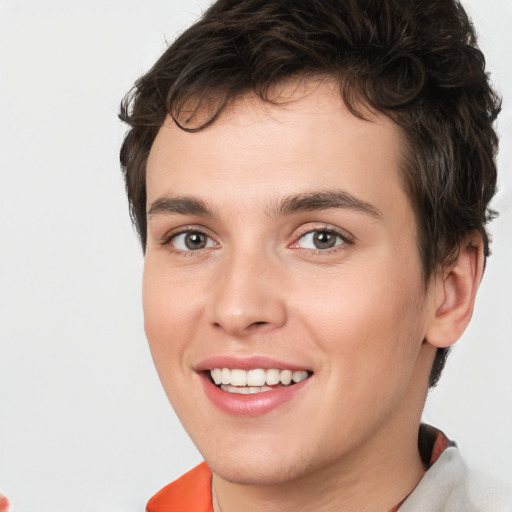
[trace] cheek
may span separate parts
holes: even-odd
[[[391,260],[380,266],[363,265],[360,270],[352,268],[334,275],[316,276],[314,293],[309,294],[310,300],[302,304],[300,316],[305,319],[306,329],[310,331],[324,354],[328,366],[337,368],[335,374],[352,386],[358,381],[363,386],[380,380],[385,375],[387,379],[400,379],[411,372],[421,344],[424,326],[421,303],[422,283],[414,263],[401,262],[397,263]]]
[[[190,365],[187,356],[187,348],[194,334],[197,323],[197,291],[191,286],[180,286],[175,277],[162,265],[155,265],[153,261],[146,255],[143,278],[143,292],[144,326],[154,364],[165,392],[171,404],[180,417],[185,416],[184,410],[188,410],[193,401],[189,401],[190,390],[187,386],[187,377],[190,373]]]
[[[164,364],[175,364],[181,359],[175,356],[182,351],[186,345],[187,335],[197,323],[199,314],[198,309],[198,299],[200,295],[193,285],[193,279],[187,287],[183,285],[164,267],[154,263],[150,257],[146,256],[143,279],[143,295],[144,325],[146,334],[157,369]]]

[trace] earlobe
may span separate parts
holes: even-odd
[[[437,276],[434,283],[435,311],[426,331],[426,341],[437,348],[451,346],[460,338],[469,323],[472,316],[476,294],[482,277],[484,266],[484,259],[482,239],[478,233],[472,233],[465,238],[461,245],[457,261],[446,269],[441,275]]]

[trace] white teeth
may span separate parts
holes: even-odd
[[[220,368],[216,368],[211,371],[211,376],[215,383],[217,385],[221,384],[222,380],[222,371]]]
[[[292,375],[292,380],[296,383],[300,382],[305,379],[307,378],[307,371],[303,370],[299,371],[294,371]]]
[[[220,388],[224,391],[231,393],[238,394],[253,394],[263,392],[270,391],[273,389],[267,386],[255,387],[246,387],[248,386],[240,387],[228,385],[221,385]]]
[[[247,372],[243,370],[239,369],[232,369],[231,372],[230,384],[234,386],[246,386],[247,384]]]
[[[292,379],[293,372],[290,370],[282,370],[280,373],[280,380],[283,385],[289,385]]]
[[[285,386],[290,385],[292,381],[296,383],[300,382],[308,377],[308,372],[305,370],[299,370],[295,371],[289,370],[267,369],[269,370],[259,369],[253,369],[249,370],[222,368],[215,368],[210,370],[211,377],[216,385],[221,385],[221,389],[235,387],[245,389],[242,391],[236,391],[240,393],[256,393],[269,386],[274,386],[280,383]]]
[[[261,369],[256,369],[247,371],[247,386],[257,386],[259,387],[265,385],[266,379],[266,374],[265,370]]]
[[[265,376],[266,384],[269,385],[277,385],[280,381],[280,371],[276,369],[268,369],[266,372]]]
[[[231,384],[230,383],[231,375],[231,371],[227,368],[223,368],[221,371],[221,383],[225,385]]]

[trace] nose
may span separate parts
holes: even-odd
[[[228,334],[238,337],[244,337],[256,332],[264,332],[283,326],[286,322],[287,314],[282,285],[280,286],[282,279],[279,265],[271,258],[256,254],[246,252],[242,254],[233,254],[219,265],[215,288],[211,304],[211,323],[216,328],[222,329]]]

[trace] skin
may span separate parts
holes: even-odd
[[[277,92],[287,105],[270,106],[250,95],[240,98],[213,126],[197,133],[184,133],[169,118],[160,130],[151,151],[147,167],[148,231],[143,290],[145,327],[154,361],[167,395],[184,426],[213,471],[213,486],[223,512],[334,510],[388,511],[412,490],[425,471],[417,450],[417,433],[436,347],[453,343],[469,319],[482,261],[463,251],[462,271],[448,271],[425,286],[417,245],[417,224],[400,177],[402,138],[399,128],[383,114],[372,114],[369,122],[355,117],[344,106],[331,80],[285,85]],[[196,367],[203,359],[219,355],[272,357],[314,371],[306,386],[290,401],[264,415],[253,417],[232,416],[218,409],[206,398]],[[371,212],[344,207],[306,211],[278,211],[277,205],[289,196],[334,191],[346,192],[370,208]],[[201,200],[212,213],[157,211],[156,204],[180,195]],[[183,229],[207,235],[205,248],[190,251],[184,244]],[[328,231],[335,240],[335,247],[317,249],[309,232]],[[462,287],[459,275],[472,275]],[[452,313],[459,307],[458,324]]]

